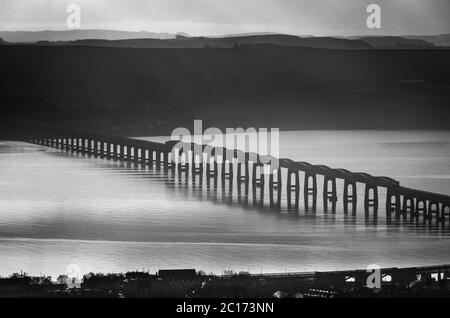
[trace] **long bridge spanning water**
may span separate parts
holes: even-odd
[[[323,178],[323,207],[325,211],[335,212],[338,200],[337,179],[343,182],[342,200],[344,213],[356,213],[358,199],[357,184],[364,186],[364,208],[366,215],[372,214],[376,216],[379,208],[379,188],[385,188],[386,196],[385,212],[388,219],[393,216],[439,224],[450,223],[450,196],[404,187],[397,181],[388,177],[380,177],[361,172],[352,172],[345,169],[336,169],[321,165],[315,165],[305,162],[298,162],[283,158],[268,158],[255,153],[245,152],[236,149],[212,148],[208,145],[188,144],[175,141],[160,143],[130,138],[89,133],[27,123],[4,123],[2,127],[2,136],[8,139],[32,143],[106,159],[130,162],[144,166],[155,166],[199,179],[205,178],[208,183],[221,181],[223,189],[227,183],[231,186],[234,181],[239,189],[243,188],[247,190],[251,183],[255,197],[257,191],[262,201],[267,178],[271,207],[280,207],[283,191],[285,191],[288,209],[298,209],[302,193],[305,209],[316,209],[319,193],[317,183],[318,176]],[[277,168],[268,167],[266,163],[276,159],[279,164]],[[268,168],[270,173],[266,174]]]

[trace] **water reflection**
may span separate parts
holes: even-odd
[[[220,204],[233,208],[238,208],[262,214],[270,214],[285,218],[304,220],[308,220],[312,226],[315,222],[322,222],[328,225],[332,225],[341,222],[348,227],[363,226],[374,229],[386,227],[391,234],[397,229],[402,230],[407,229],[427,233],[448,235],[450,231],[449,223],[434,222],[423,218],[410,217],[406,214],[392,215],[386,214],[382,215],[380,210],[375,206],[368,209],[357,209],[357,204],[350,205],[351,209],[347,211],[345,203],[342,209],[336,208],[336,201],[329,202],[325,197],[322,205],[318,206],[317,201],[311,197],[304,202],[304,208],[299,203],[303,201],[300,195],[296,196],[294,204],[288,199],[289,193],[284,195],[282,191],[268,189],[262,185],[245,182],[238,182],[235,177],[228,177],[223,180],[219,181],[217,177],[208,177],[202,173],[192,174],[189,170],[176,167],[170,169],[157,165],[145,166],[131,162],[115,161],[113,167],[104,159],[98,159],[86,154],[69,153],[70,156],[95,160],[104,168],[128,175],[134,175],[154,181],[155,177],[161,181],[167,189],[171,190],[174,196],[180,196],[200,202],[207,200],[216,204]],[[235,166],[231,171],[236,171]]]

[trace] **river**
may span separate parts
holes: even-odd
[[[7,275],[21,270],[33,275],[50,275],[54,278],[75,268],[78,276],[90,272],[125,272],[131,270],[151,270],[174,268],[194,268],[208,272],[220,273],[224,270],[263,272],[330,270],[365,268],[373,263],[382,266],[408,266],[450,263],[450,244],[449,225],[442,227],[412,224],[407,222],[386,222],[382,201],[377,221],[365,218],[363,209],[359,206],[356,215],[343,215],[341,198],[336,213],[324,213],[321,203],[320,184],[317,212],[306,211],[301,207],[297,214],[283,208],[279,211],[264,207],[257,207],[238,196],[235,187],[231,199],[211,188],[179,182],[174,176],[158,169],[137,167],[126,164],[14,141],[0,141],[0,275]],[[402,185],[446,194],[450,193],[450,132],[422,131],[291,131],[280,133],[280,155],[288,158],[391,177],[400,181]],[[149,140],[164,141],[166,137],[148,137]],[[362,195],[363,187],[359,186],[357,191]],[[338,196],[343,191],[338,183]],[[384,201],[384,192],[379,193]]]

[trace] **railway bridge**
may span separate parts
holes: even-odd
[[[357,201],[363,199],[365,214],[378,213],[379,205],[379,188],[386,188],[385,212],[387,217],[403,217],[413,220],[421,220],[441,224],[450,223],[450,196],[401,186],[399,182],[386,176],[373,176],[367,173],[351,171],[282,158],[268,158],[255,153],[245,152],[236,149],[212,148],[208,145],[187,144],[176,141],[161,143],[123,137],[90,133],[28,123],[2,123],[1,132],[3,138],[31,143],[89,155],[110,160],[130,161],[143,166],[155,166],[176,171],[180,174],[189,175],[193,178],[206,178],[208,182],[236,183],[238,188],[252,186],[254,193],[259,191],[262,199],[266,182],[268,182],[271,206],[280,206],[284,190],[288,208],[297,210],[302,196],[305,208],[315,209],[319,195],[317,180],[320,175],[323,179],[322,197],[324,210],[335,212],[338,200],[337,179],[343,184],[342,197],[344,213],[356,213]],[[266,159],[277,160],[279,166],[267,173]],[[364,198],[358,198],[357,185],[362,185],[364,189]],[[199,158],[193,158],[200,153]]]

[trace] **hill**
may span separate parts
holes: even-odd
[[[174,39],[138,39],[116,40],[112,41],[100,39],[83,40],[60,42],[37,42],[36,45],[65,46],[85,46],[135,48],[169,48],[173,49],[190,48],[230,48],[240,46],[271,45],[297,47],[323,48],[334,49],[368,49],[372,47],[364,42],[359,40],[341,39],[326,37],[319,37],[303,38],[295,36],[275,34],[269,35],[258,35],[214,38],[202,37],[192,37],[178,36]]]
[[[223,127],[253,126],[258,127],[276,127],[287,129],[450,129],[448,102],[450,95],[450,50],[331,50],[270,46],[242,47],[222,49],[139,49],[123,48],[8,46],[0,46],[0,99],[2,103],[0,116],[18,118],[82,129],[130,135],[168,134],[177,126],[191,127],[193,118],[203,119],[208,126]]]
[[[420,40],[426,41],[432,43],[436,46],[443,46],[450,47],[450,34],[442,34],[438,35],[429,35],[409,36],[404,36],[404,38]]]
[[[388,48],[405,49],[430,48],[434,47],[434,44],[424,40],[418,39],[398,37],[399,36],[380,36],[378,37],[359,37],[359,39],[371,45],[372,47],[382,49]]]
[[[74,41],[82,39],[94,39],[117,40],[123,39],[146,38],[158,38],[162,39],[175,38],[174,35],[167,33],[155,33],[143,31],[137,32],[112,30],[94,29],[88,29],[84,30],[80,29],[81,30],[67,30],[55,31],[51,30],[41,31],[0,31],[0,37],[9,42],[18,43],[32,43],[40,41]]]

